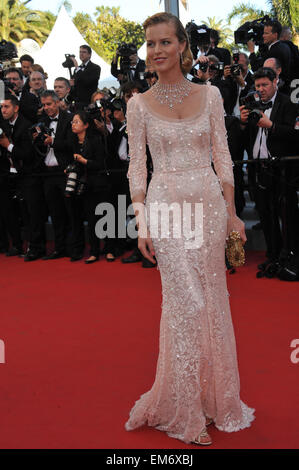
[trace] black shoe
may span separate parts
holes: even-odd
[[[22,249],[18,249],[18,248],[13,247],[7,251],[6,254],[7,257],[18,256],[22,256],[24,253]]]
[[[266,270],[268,266],[273,263],[273,260],[267,259],[266,261],[262,263],[257,266],[258,268],[258,270],[265,271],[265,268]]]
[[[44,257],[44,252],[40,253],[38,252],[34,252],[29,250],[24,257],[24,261],[27,262],[34,261],[36,260]]]
[[[145,268],[152,268],[157,266],[157,263],[153,263],[147,259],[148,258],[143,257],[142,262],[142,267]]]
[[[93,257],[96,259],[87,259],[85,260],[85,264],[91,264],[97,262],[99,260],[99,256],[97,256],[91,255],[90,258]]]
[[[76,254],[70,257],[70,261],[73,262],[81,260],[83,258],[83,254]]]
[[[53,251],[52,253],[48,255],[43,257],[43,260],[52,260],[61,258],[66,257],[66,256],[65,252]]]
[[[139,250],[134,250],[132,254],[128,257],[126,258],[122,258],[121,262],[125,264],[129,263],[133,263],[137,262],[142,261],[142,256]]]

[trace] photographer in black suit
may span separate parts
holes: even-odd
[[[228,115],[240,116],[240,99],[248,94],[249,91],[254,87],[253,76],[248,68],[249,64],[249,57],[244,53],[235,52],[236,59],[233,65],[228,65],[224,67],[224,85],[226,92],[224,106]]]
[[[265,60],[272,57],[278,59],[282,67],[281,78],[288,87],[290,83],[291,52],[289,46],[285,43],[287,42],[279,40],[282,29],[281,24],[276,20],[268,20],[264,25],[263,41],[264,43],[259,55],[255,55],[255,44],[251,39],[247,44],[250,54],[249,58],[252,69],[254,71],[263,66]]]
[[[45,126],[49,129],[49,133],[44,135],[43,141],[37,145],[40,152],[43,163],[43,172],[44,176],[43,180],[44,192],[52,221],[53,226],[55,247],[53,252],[48,255],[45,259],[50,260],[67,256],[67,236],[69,225],[71,229],[70,252],[71,261],[76,261],[82,258],[84,246],[84,235],[82,221],[77,215],[77,208],[75,202],[65,197],[66,176],[64,171],[69,163],[73,162],[72,134],[71,125],[72,115],[65,111],[59,109],[59,99],[53,90],[47,90],[41,96],[41,100],[46,116],[43,120]],[[32,252],[32,258],[37,259],[36,254]],[[35,142],[38,136],[35,132],[34,136]]]
[[[82,62],[80,66],[74,57],[71,58],[75,66],[74,79],[70,81],[73,87],[72,94],[74,97],[77,107],[81,109],[89,104],[91,99],[92,94],[97,90],[101,72],[101,67],[95,64],[91,61],[92,49],[87,45],[81,45],[79,55]]]
[[[35,71],[30,74],[29,81],[29,90],[23,89],[22,95],[20,99],[20,111],[24,117],[28,120],[33,124],[39,120],[43,113],[43,109],[41,101],[41,95],[46,88],[46,84],[45,79],[42,73],[37,71]]]
[[[281,200],[282,174],[279,164],[273,164],[273,159],[285,156],[297,155],[298,150],[298,133],[295,129],[295,124],[297,113],[297,108],[288,97],[277,91],[277,78],[275,72],[269,68],[262,68],[254,74],[255,89],[260,93],[262,102],[267,108],[264,112],[260,112],[260,119],[253,119],[257,114],[249,111],[245,106],[240,106],[241,116],[241,121],[244,127],[243,134],[248,146],[250,159],[257,159],[259,163],[254,166],[250,165],[248,174],[249,184],[252,188],[257,208],[259,213],[267,247],[267,261],[258,267],[269,277],[276,274],[277,263],[280,257],[286,255],[282,251],[283,242],[279,219],[281,215]],[[298,254],[298,244],[299,236],[298,223],[299,219],[296,189],[292,184],[292,167],[290,167],[286,177],[286,189],[287,207],[286,222],[288,229],[288,238],[287,242],[289,249]]]
[[[40,168],[32,145],[29,130],[32,124],[19,113],[19,103],[14,96],[8,96],[6,100],[2,103],[2,114],[4,118],[4,128],[8,138],[0,140],[0,145],[4,146],[7,150],[7,156],[10,160],[12,165],[11,169],[15,170],[14,176],[19,192],[24,199],[29,217],[29,250],[42,255],[45,253],[45,233],[44,228],[46,208],[40,178],[37,174]],[[27,261],[26,255],[25,260]]]
[[[216,56],[219,60],[219,61],[224,63],[224,65],[230,65],[231,61],[231,57],[230,52],[228,49],[218,47],[219,42],[220,40],[220,36],[218,31],[213,29],[211,29],[210,34],[210,45],[208,49],[205,53],[206,56],[212,55]]]
[[[15,130],[15,126],[18,120],[17,127],[22,126],[22,119],[18,119],[19,103],[17,98],[11,94],[7,94],[1,105],[1,110],[0,127],[2,132],[0,138],[0,216],[9,235],[12,245],[11,249],[7,249],[7,256],[13,256],[22,255],[23,253],[19,215],[16,204],[17,202],[17,197],[20,193],[20,180],[18,170],[20,171],[21,166],[20,156],[28,158],[26,151],[28,152],[28,146],[21,149],[25,151],[20,155],[20,147],[13,144],[12,137]],[[21,142],[22,136],[18,131],[18,141]]]
[[[11,67],[5,70],[5,79],[10,82],[12,86],[10,90],[10,93],[14,95],[20,100],[22,93],[23,85],[23,81],[21,71],[17,68]]]
[[[123,44],[117,49],[116,54],[111,64],[111,74],[116,77],[120,84],[122,85],[126,82],[130,81],[138,83],[145,91],[148,87],[146,80],[144,79],[144,75],[146,67],[145,61],[139,58],[137,53],[137,49],[135,45],[131,43],[127,45]],[[125,55],[121,54],[125,51]],[[127,54],[132,53],[129,55]]]

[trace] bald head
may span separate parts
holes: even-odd
[[[282,69],[281,64],[278,59],[274,58],[269,58],[264,62],[263,67],[268,67],[272,69],[276,74],[277,78],[279,78],[279,76],[281,73]]]
[[[42,73],[37,71],[35,71],[30,74],[29,84],[30,86],[33,90],[39,90],[43,88],[45,88],[45,79]]]

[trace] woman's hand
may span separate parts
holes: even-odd
[[[241,238],[243,246],[247,240],[247,238],[245,232],[245,225],[243,221],[236,215],[232,215],[234,216],[228,216],[227,227],[227,237],[228,237],[231,231],[239,231]]]
[[[79,154],[74,154],[74,160],[79,162],[83,164],[87,164],[87,159],[86,159]]]
[[[148,230],[147,231],[147,236],[146,238],[142,237],[138,237],[138,247],[143,256],[151,262],[151,263],[156,264],[156,261],[153,256],[155,255],[154,247]]]

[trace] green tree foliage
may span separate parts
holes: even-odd
[[[217,19],[214,17],[208,17],[207,19],[203,20],[200,21],[205,24],[210,28],[218,31],[220,36],[219,47],[223,47],[227,48],[231,51],[234,46],[233,42],[232,44],[233,38],[233,32],[229,25],[225,24],[223,20],[219,19]]]
[[[0,38],[11,41],[17,44],[24,38],[28,38],[35,39],[41,46],[48,36],[54,23],[52,14],[48,12],[43,12],[29,9],[27,5],[32,0],[27,0],[22,2],[19,0],[0,0]]]
[[[73,20],[77,28],[88,43],[96,52],[108,62],[111,62],[112,59],[118,46],[122,42],[133,42],[138,48],[144,43],[144,33],[141,24],[123,18],[119,13],[120,8],[99,6],[97,8],[93,19],[90,15],[82,13],[77,13]]]

